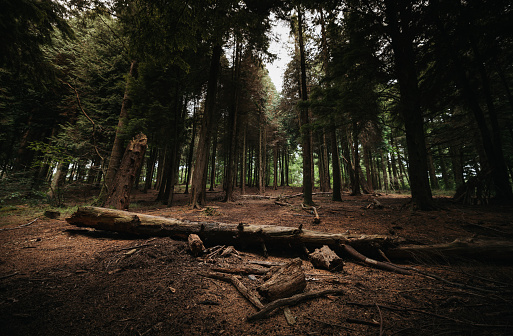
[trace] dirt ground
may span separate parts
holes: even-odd
[[[138,237],[74,227],[68,224],[62,214],[57,220],[41,216],[36,220],[19,215],[16,206],[7,211],[2,211],[0,220],[0,335],[513,335],[513,264],[468,260],[417,260],[407,264],[437,277],[427,277],[419,273],[403,275],[372,268],[344,256],[346,263],[343,269],[335,272],[314,269],[309,261],[302,260],[307,279],[307,292],[322,289],[343,289],[345,294],[314,299],[290,307],[294,321],[287,321],[281,308],[262,320],[247,322],[246,317],[258,311],[230,284],[198,275],[216,266],[234,267],[261,261],[284,262],[301,255],[301,251],[279,250],[266,259],[261,252],[236,246],[241,253],[224,258],[216,257],[209,259],[195,258],[187,250],[186,242],[163,237]],[[130,211],[193,220],[291,226],[329,232],[396,235],[418,244],[447,243],[459,238],[499,239],[513,240],[513,207],[509,205],[465,206],[453,203],[449,198],[436,198],[439,210],[427,212],[411,211],[406,195],[343,196],[343,202],[332,202],[328,195],[315,195],[314,200],[319,206],[320,224],[313,224],[313,215],[301,209],[301,198],[291,198],[289,207],[276,205],[273,200],[239,198],[235,203],[221,203],[222,192],[213,192],[208,195],[210,208],[202,211],[188,209],[186,195],[176,194],[174,207],[168,208],[154,202],[155,193],[135,193]],[[252,291],[263,281],[260,275],[237,275],[240,280]],[[284,195],[297,193],[298,189],[282,188],[276,191],[268,191],[267,195]],[[373,196],[383,205],[381,209],[370,206]]]

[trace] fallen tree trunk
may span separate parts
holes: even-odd
[[[116,232],[142,235],[159,236],[167,236],[185,239],[191,234],[197,234],[202,240],[210,245],[216,243],[232,245],[237,242],[245,244],[261,246],[264,242],[267,246],[310,245],[320,246],[325,245],[337,247],[341,244],[347,244],[363,250],[376,250],[376,248],[386,248],[400,243],[402,239],[395,237],[380,235],[370,235],[330,233],[287,227],[271,225],[235,224],[215,222],[199,222],[161,217],[105,208],[86,206],[78,209],[71,217],[66,219],[68,223],[80,227],[87,227]]]

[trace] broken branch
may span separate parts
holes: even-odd
[[[215,272],[200,272],[199,274],[206,277],[221,280],[227,282],[232,283],[241,294],[250,302],[257,308],[260,309],[264,308],[264,306],[256,295],[250,292],[244,284],[234,276]]]
[[[295,305],[303,301],[320,297],[327,295],[339,295],[344,294],[344,290],[340,289],[329,289],[320,291],[312,292],[297,294],[290,297],[279,299],[272,302],[263,307],[260,311],[254,314],[247,317],[247,321],[253,321],[264,318],[277,309],[281,307],[286,306]]]

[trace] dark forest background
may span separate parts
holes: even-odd
[[[172,207],[174,192],[189,193],[191,206],[203,206],[207,188],[223,187],[225,200],[232,200],[235,192],[246,193],[248,187],[265,194],[265,189],[288,185],[303,186],[304,203],[312,203],[312,188],[333,192],[333,200],[340,200],[343,189],[354,195],[379,191],[410,190],[415,208],[433,209],[433,193],[451,194],[459,201],[476,204],[513,199],[511,184],[513,173],[513,10],[510,0],[450,1],[354,0],[324,2],[259,0],[153,1],[146,0],[100,1],[0,0],[0,202],[37,197],[62,206],[66,193],[86,189],[96,196],[95,204],[103,204],[112,186],[128,141],[143,132],[148,140],[144,163],[135,175],[135,188],[158,191],[157,201]],[[292,60],[285,70],[283,91],[278,93],[263,63],[276,57],[268,52],[272,25],[279,20],[286,21],[294,41]]]

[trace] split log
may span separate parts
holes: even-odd
[[[482,260],[490,262],[511,262],[513,259],[513,242],[509,241],[487,240],[460,240],[458,239],[448,244],[426,245],[421,245],[403,246],[387,250],[387,256],[392,259],[402,259],[443,260],[453,258]]]
[[[318,268],[330,270],[336,268],[341,270],[344,265],[343,260],[332,250],[325,244],[322,248],[316,249],[313,253],[309,254],[310,260],[312,264],[315,268]]]
[[[306,286],[306,279],[305,274],[301,267],[302,263],[301,259],[297,258],[283,266],[273,268],[268,272],[264,278],[265,282],[257,288],[258,292],[264,297],[272,301],[281,298],[287,297],[302,292]]]
[[[168,236],[185,240],[191,234],[197,234],[206,243],[212,246],[216,243],[230,245],[240,242],[245,244],[260,246],[263,242],[269,246],[277,247],[292,245],[337,246],[341,244],[347,244],[364,251],[369,249],[374,251],[378,248],[387,249],[385,248],[400,243],[402,239],[395,237],[380,235],[371,235],[330,233],[272,225],[235,224],[215,222],[194,222],[111,209],[87,206],[79,208],[71,217],[66,219],[68,223],[80,227],[90,227],[102,230],[149,236]]]
[[[198,235],[196,234],[190,234],[188,237],[188,245],[192,255],[196,257],[202,254],[205,249],[205,248],[202,241]]]

